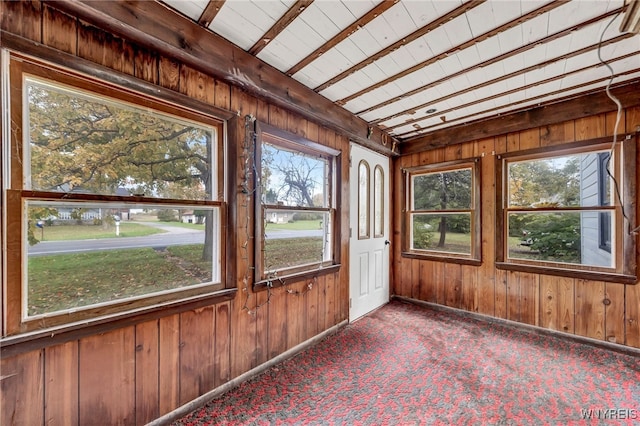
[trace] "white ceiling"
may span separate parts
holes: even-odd
[[[210,7],[218,7],[217,12],[208,26],[203,14],[210,0],[163,0],[165,4],[211,30],[293,78],[373,125],[377,126],[403,142],[432,131],[551,102],[555,99],[604,88],[609,82],[612,70],[616,83],[640,78],[640,36],[620,32],[624,0],[575,0],[567,2],[508,0],[473,1],[447,0],[433,1],[403,0],[383,2],[372,0],[308,0],[302,5],[301,0],[213,0]],[[331,40],[351,25],[357,25],[348,37],[336,43]],[[320,48],[324,51],[296,69],[290,69]],[[383,5],[386,10],[373,18],[366,14]],[[279,22],[289,11],[296,17],[285,23]],[[275,28],[281,29],[272,38],[264,39]],[[611,69],[600,62],[599,54]]]

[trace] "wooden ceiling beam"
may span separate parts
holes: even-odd
[[[335,130],[356,142],[387,155],[392,155],[393,139],[376,127],[370,127],[366,122],[305,86],[224,39],[160,3],[151,1],[131,2],[74,0],[70,1],[47,1],[49,5],[119,36],[173,58],[223,81],[236,86],[258,97],[319,124]]]
[[[566,93],[596,84],[606,82],[612,78],[607,76],[550,92],[484,110],[483,113],[497,112],[506,108],[516,108],[520,105],[553,96],[561,96]],[[402,139],[410,141],[445,124],[449,124],[457,122],[464,122],[478,116],[477,113],[467,115],[458,117],[454,119],[428,126],[422,127],[417,126],[416,130],[409,131],[395,136],[402,140]],[[535,86],[539,83],[533,83],[522,88],[515,89],[496,95],[490,96],[478,102],[481,102],[522,90],[526,90],[530,86]],[[614,79],[640,72],[640,68],[633,69],[618,73],[613,76]],[[575,95],[570,95],[562,97],[544,103],[548,104],[575,97]],[[440,115],[458,109],[454,107],[432,115]],[[624,55],[624,59],[634,56],[638,56],[639,52],[632,54]],[[475,103],[476,102],[471,103],[459,106],[463,108]],[[621,57],[610,61],[622,60]],[[519,112],[527,108],[520,107]],[[550,78],[549,81],[558,79],[556,78]],[[591,68],[598,65],[594,65],[585,68]],[[535,105],[540,107],[540,104]]]
[[[210,0],[198,20],[199,24],[205,27],[209,26],[221,9],[224,4],[226,0]]]
[[[410,68],[344,98],[336,101],[337,104],[342,105],[371,91],[391,83],[412,73],[420,70],[459,51],[472,46],[498,33],[514,27],[524,21],[526,16],[528,21],[541,13],[549,12],[552,6],[562,5],[559,1],[554,3],[544,6],[524,16],[486,33],[477,38],[463,43],[427,60],[415,65]],[[541,44],[545,44],[557,39],[568,35],[580,29],[619,13],[623,9],[617,9],[595,17],[566,29],[557,32],[553,34],[495,57],[486,61],[479,65],[481,68],[503,60],[507,58],[534,48]],[[419,88],[402,95],[402,98],[421,92],[425,86],[433,87],[428,84]],[[382,119],[377,122],[387,120]]]
[[[333,85],[350,75],[398,49],[399,48],[416,40],[444,24],[474,8],[485,2],[487,0],[470,0],[453,10],[431,22],[407,36],[389,46],[370,56],[364,60],[346,70],[322,84],[313,89],[315,92],[320,92]]]
[[[274,23],[272,27],[248,50],[249,53],[255,56],[261,51],[274,39],[313,2],[313,0],[298,0],[278,21]]]
[[[634,35],[627,33],[602,42],[603,43],[596,43],[573,52],[561,55],[516,71],[483,82],[449,94],[414,107],[410,110],[406,110],[383,119],[371,121],[371,124],[377,124],[391,119],[396,118],[409,114],[410,111],[414,111],[431,106],[482,88],[540,69],[560,61],[562,61],[593,51],[608,45],[617,43]],[[387,131],[418,122],[424,119],[424,117],[408,120],[392,126],[384,126]],[[602,66],[602,64],[598,62],[586,68]],[[517,87],[515,91],[525,90],[525,87]],[[559,74],[560,78],[573,73]],[[535,85],[542,84],[541,82],[536,82]],[[558,79],[558,76],[553,77]]]
[[[330,49],[334,47],[377,17],[396,4],[400,0],[385,0],[379,4],[339,33],[296,64],[288,70],[286,72],[290,77],[308,65]]]
[[[605,90],[583,95],[577,94],[568,99],[520,112],[492,118],[480,120],[453,127],[431,132],[423,136],[402,142],[399,147],[401,155],[408,155],[447,146],[501,135],[576,119],[609,112],[616,110],[616,105],[607,95]],[[640,105],[640,80],[634,80],[620,85],[611,89],[612,95],[618,98],[624,108]]]

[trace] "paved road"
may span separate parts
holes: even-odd
[[[130,237],[98,239],[59,241],[45,241],[29,247],[28,252],[29,256],[37,256],[66,253],[75,253],[116,249],[131,248],[141,248],[148,247],[157,248],[176,245],[199,244],[204,244],[204,231],[192,229],[156,224],[151,225],[167,231],[165,233],[139,237]],[[273,230],[266,235],[267,239],[321,236],[322,230],[295,230],[291,231]]]

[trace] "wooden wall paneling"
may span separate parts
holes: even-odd
[[[48,5],[44,3],[43,10],[42,38],[43,44],[67,53],[75,54],[77,50],[77,19],[57,10],[52,8]]]
[[[407,157],[401,157],[393,161],[393,179],[391,183],[391,203],[390,210],[392,217],[390,236],[392,256],[391,263],[391,275],[390,290],[391,294],[400,294],[400,288],[401,274],[403,259],[401,255],[403,244],[403,227],[404,219],[403,214],[405,194],[404,193],[404,176],[402,169],[406,167]]]
[[[640,348],[640,285],[636,284],[637,285],[630,285],[626,287],[625,310],[626,321],[625,324],[625,344],[633,347]]]
[[[519,151],[520,149],[520,134],[518,133],[510,133],[506,135],[506,144],[505,149],[506,147],[506,152],[512,152]]]
[[[399,294],[406,297],[412,297],[412,269],[411,265],[412,259],[408,258],[404,258],[401,264],[401,268]]]
[[[534,128],[519,132],[519,140],[520,144],[519,149],[522,150],[532,149],[540,147],[540,128]]]
[[[78,44],[77,55],[82,58],[89,60],[98,64],[105,65],[105,57],[107,54],[107,48],[111,46],[107,43],[108,39],[112,36],[97,28],[83,21],[79,21],[78,28]]]
[[[117,71],[125,73],[129,75],[134,75],[135,65],[135,55],[134,46],[129,41],[114,37],[110,37],[110,47],[107,47],[106,61],[105,65],[110,67]]]
[[[227,382],[231,379],[231,369],[230,365],[231,361],[230,341],[231,311],[231,302],[218,304],[215,308],[215,326],[214,371],[214,387],[217,387]]]
[[[607,136],[611,136],[614,134],[616,119],[617,121],[617,111],[612,112],[605,114],[605,133]],[[617,130],[617,134],[625,133],[626,119],[625,121],[626,116],[624,108],[620,114],[618,126]]]
[[[307,138],[307,120],[304,119],[292,113],[289,113],[287,119],[287,127],[283,130],[286,130],[294,134],[298,135],[302,137]]]
[[[287,349],[293,348],[304,340],[306,333],[306,319],[305,312],[306,302],[306,281],[292,283],[286,287],[287,292],[282,294],[287,300],[286,324],[287,332]]]
[[[319,307],[318,303],[319,297],[319,290],[324,284],[324,276],[319,276],[310,281],[311,286],[307,291],[306,297],[305,316],[306,321],[305,325],[306,333],[304,340],[310,339],[319,333],[318,319],[319,315]],[[307,125],[307,139],[320,143],[320,128],[316,123],[308,122]]]
[[[606,136],[605,114],[599,114],[599,115],[582,118],[575,120],[575,125],[576,141],[587,140]]]
[[[42,28],[41,24],[42,14],[42,3],[37,0],[28,0],[24,1],[3,1],[0,6],[3,10],[0,18],[2,29],[28,39],[40,42],[42,41]]]
[[[71,341],[66,343],[49,347],[45,349],[44,371],[45,379],[44,424],[51,425],[57,424],[70,425],[78,424],[78,413],[79,409],[78,386],[79,381],[78,372],[78,341]]]
[[[444,279],[445,301],[445,305],[456,308],[461,308],[462,290],[462,274],[461,265],[456,263],[444,263]]]
[[[640,132],[640,105],[635,107],[625,109],[625,126],[626,132]]]
[[[569,120],[561,123],[547,125],[540,129],[540,146],[544,147],[548,146],[552,146],[575,141],[575,124],[573,120]]]
[[[600,281],[589,281],[579,279],[575,281],[575,334],[601,340],[604,340],[605,326],[605,312],[603,303],[605,288],[605,284]]]
[[[444,149],[444,161],[450,161],[462,159],[462,145],[457,143],[455,144],[446,146]],[[418,154],[414,154],[412,155],[416,155]]]
[[[495,272],[495,306],[494,304],[495,313],[494,315],[498,318],[508,319],[508,305],[507,276],[507,271],[502,269],[496,269]]]
[[[181,66],[179,62],[160,55],[158,66],[158,81],[159,85],[170,90],[179,91],[180,87],[180,70]]]
[[[179,398],[180,404],[184,404],[214,388],[215,379],[214,360],[214,350],[215,314],[214,307],[210,306],[180,313],[180,361],[179,365],[180,373],[180,391]]]
[[[231,305],[231,322],[230,350],[233,355],[230,362],[230,377],[234,378],[257,366],[257,353],[261,353],[264,359],[268,359],[266,342],[269,322],[268,317],[270,310],[265,292],[254,293],[252,290],[255,261],[254,256],[254,237],[256,230],[254,199],[253,195],[244,193],[242,186],[247,183],[252,190],[255,180],[253,173],[253,153],[255,147],[245,146],[245,117],[249,115],[257,117],[259,109],[257,100],[235,86],[231,91],[231,110],[238,112],[238,118],[228,122],[228,142],[231,152],[235,152],[235,156],[228,159],[229,169],[228,174],[235,173],[235,184],[228,187],[232,200],[235,199],[230,211],[234,216],[234,223],[237,228],[235,248],[235,266],[236,284],[239,290],[238,295]],[[245,177],[245,170],[248,166],[249,175]]]
[[[153,84],[159,84],[159,60],[156,54],[146,49],[140,47],[136,47],[134,53],[134,75],[138,78]]]
[[[506,294],[507,298],[506,311],[508,320],[516,321],[520,322],[521,306],[520,308],[521,295],[521,291],[519,276],[520,272],[512,271],[507,271],[506,277],[507,279]]]
[[[163,415],[177,408],[180,404],[180,316],[177,314],[159,319],[159,380],[159,414]]]
[[[497,154],[503,154],[507,152],[507,135],[502,135],[494,138],[495,152]]]
[[[43,351],[32,351],[27,353],[7,358],[0,359],[0,425],[44,425]]]
[[[336,297],[338,309],[336,312],[335,325],[344,320],[348,320],[349,316],[349,293],[350,289],[349,282],[349,242],[350,238],[349,234],[350,220],[349,197],[349,188],[350,182],[349,169],[350,169],[348,160],[350,145],[348,137],[332,131],[328,142],[333,143],[332,147],[341,152],[341,178],[339,181],[341,185],[341,219],[340,223],[341,231],[341,268],[339,272],[335,274],[338,285],[336,289]]]
[[[105,424],[113,424],[132,425],[136,423],[135,412],[135,334],[134,327],[129,327],[95,335],[79,340],[79,424],[94,424],[98,422]]]
[[[420,293],[418,299],[428,302],[435,303],[437,302],[437,297],[435,289],[434,268],[434,262],[427,260],[419,260],[420,270]]]
[[[445,262],[439,262],[433,261],[434,277],[434,281],[433,285],[435,289],[436,297],[436,303],[444,305],[446,304],[446,285],[447,278],[445,274]]]
[[[180,85],[179,90],[184,94],[190,97],[204,102],[213,106],[215,97],[215,85],[213,77],[211,77],[201,72],[187,66],[181,64],[180,71]]]
[[[136,424],[140,425],[144,425],[160,416],[159,402],[160,374],[164,373],[159,370],[159,351],[160,347],[159,334],[159,320],[153,320],[135,325],[135,392]]]
[[[478,276],[479,268],[472,265],[462,265],[461,268],[462,275],[461,286],[461,297],[460,308],[472,312],[478,312]]]
[[[614,343],[624,344],[625,340],[625,285],[617,283],[605,283],[604,305],[605,315],[605,322],[604,339],[609,342]]]
[[[560,314],[559,310],[558,293],[559,280],[558,277],[545,275],[540,275],[540,326],[552,330],[559,330],[559,322]]]
[[[326,274],[324,297],[325,301],[324,312],[324,320],[325,318],[324,330],[328,329],[336,324],[335,320],[336,318],[336,286],[339,280],[340,274]]]
[[[496,165],[495,158],[495,138],[487,138],[477,141],[474,145],[475,149],[473,155],[480,158],[481,176],[481,184],[480,197],[482,237],[481,247],[482,263],[477,271],[477,312],[488,315],[494,315],[495,309],[495,270],[494,266],[495,260],[495,212],[496,194],[495,169]]]
[[[268,348],[269,359],[273,358],[281,354],[287,349],[288,337],[287,308],[288,295],[285,287],[280,287],[273,290],[271,300],[268,306],[269,313],[268,334],[269,332],[268,340],[269,350]]]
[[[286,110],[277,106],[273,105],[269,105],[269,119],[268,123],[273,126],[283,130],[287,130],[288,118],[288,114]]]
[[[410,265],[411,280],[410,297],[416,299],[420,299],[422,279],[421,281],[421,273],[420,266],[422,261],[418,259],[409,259],[410,261],[409,265]]]
[[[231,89],[230,85],[222,81],[216,79],[214,82],[214,94],[215,92],[214,105],[217,107],[229,110],[231,109]]]
[[[539,325],[539,311],[540,298],[539,275],[532,273],[520,273],[519,276],[520,298],[519,306],[520,310],[520,321],[527,324],[534,325]]]
[[[559,330],[562,331],[574,334],[575,332],[575,279],[568,277],[555,277],[558,283],[558,292],[557,296],[558,300],[558,310],[559,316],[558,320]]]

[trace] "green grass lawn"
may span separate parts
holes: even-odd
[[[471,251],[471,243],[472,239],[470,234],[461,233],[447,232],[445,238],[445,243],[444,247],[437,247],[440,237],[440,232],[431,232],[431,242],[428,249],[430,250],[447,252],[458,253],[465,253],[469,254]]]
[[[42,229],[36,228],[33,235],[39,240],[46,241],[78,240],[93,239],[116,238],[115,225],[106,229],[101,225],[55,225],[53,226],[46,226]],[[136,223],[121,222],[120,227],[119,237],[134,237],[151,235],[166,232],[160,229]]]
[[[205,224],[201,224],[187,223],[179,222],[175,221],[177,222],[156,222],[160,225],[164,225],[168,226],[184,228],[191,229],[195,229],[204,231],[205,229]]]
[[[315,263],[322,261],[322,253],[323,241],[321,237],[308,237],[306,238],[297,238],[267,239],[265,245],[265,267],[269,270],[288,268],[304,264]]]
[[[29,258],[28,269],[28,315],[35,315],[121,299],[211,281],[211,262],[202,261],[202,245],[168,247],[166,251],[157,251],[151,248],[111,250],[95,252],[42,256]]]
[[[285,223],[266,223],[266,231],[273,230],[316,230],[321,229],[321,225],[320,220],[301,220],[293,222]]]

